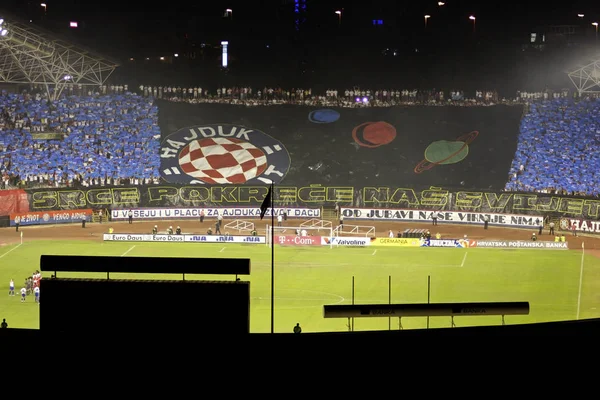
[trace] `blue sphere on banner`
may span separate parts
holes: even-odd
[[[310,122],[315,123],[322,124],[326,124],[335,122],[340,119],[340,115],[337,111],[330,109],[319,109],[321,110],[316,110],[309,113],[308,118]]]

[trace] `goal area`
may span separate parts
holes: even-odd
[[[240,220],[234,220],[224,225],[224,229],[237,230],[239,234],[240,233],[245,232],[249,232],[254,231],[255,227],[254,223],[248,221]]]
[[[309,226],[300,224],[299,226],[273,226],[267,225],[266,234],[266,244],[270,247],[272,246],[271,235],[273,235],[275,239],[275,243],[278,243],[278,237],[285,237],[296,236],[300,238],[305,237],[324,237],[331,238],[333,235],[333,230],[331,226]],[[329,247],[333,247],[330,240]]]
[[[361,237],[375,237],[375,227],[373,226],[352,225],[348,224],[344,224],[342,225],[338,225],[333,231],[333,236],[345,236],[345,235]]]

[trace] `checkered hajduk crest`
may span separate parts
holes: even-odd
[[[170,135],[162,142],[160,151],[161,163],[161,175],[167,182],[185,184],[232,185],[251,184],[261,185],[281,182],[289,170],[290,158],[288,151],[282,143],[261,131],[240,126],[224,124],[202,125],[183,128]]]

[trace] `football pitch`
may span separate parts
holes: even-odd
[[[352,278],[355,282],[354,303],[389,303],[389,281],[391,276],[391,298],[393,303],[427,303],[427,280],[431,277],[431,303],[529,301],[531,310],[529,316],[507,316],[505,323],[511,324],[569,320],[600,317],[600,258],[578,251],[427,248],[366,247],[362,248],[334,247],[301,248],[295,247],[275,247],[275,332],[291,332],[297,322],[306,332],[348,331],[347,319],[323,319],[323,304],[352,304]],[[37,269],[41,254],[69,255],[235,258],[251,258],[251,277],[240,277],[251,281],[251,332],[270,332],[271,249],[264,245],[106,242],[88,241],[46,241],[29,242],[0,248],[0,319],[5,318],[11,328],[39,328],[39,307],[31,296],[22,304],[18,292],[24,279]],[[455,326],[500,325],[502,319],[497,316],[455,317]],[[388,330],[390,321],[386,318],[356,318],[353,330]],[[404,329],[426,328],[427,318],[391,318],[391,329],[399,329],[400,321]],[[181,279],[180,275],[111,274],[111,278],[166,279]],[[430,328],[450,327],[450,317],[431,317]],[[105,274],[59,273],[63,277],[105,278]],[[224,276],[186,275],[186,279],[212,279],[223,280]],[[14,297],[8,296],[9,279],[14,279],[17,293]],[[123,298],[123,302],[144,301],[136,298]],[[162,296],[176,296],[178,293],[163,293]],[[86,298],[73,298],[78,302],[85,302]]]

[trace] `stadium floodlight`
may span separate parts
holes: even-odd
[[[6,29],[2,29],[1,31],[0,29],[0,36],[3,37],[7,36],[8,32]]]
[[[70,22],[70,27],[72,28],[76,28],[78,27],[78,23],[76,22]]]
[[[222,66],[223,68],[227,68],[228,64],[228,41],[223,41],[221,42],[222,50]]]
[[[584,14],[580,14],[582,13],[578,14],[579,19],[580,18],[584,18]]]
[[[439,1],[438,4],[438,6],[444,6],[445,4],[445,2]]]
[[[0,26],[4,23],[4,19],[2,18],[0,18]]]

